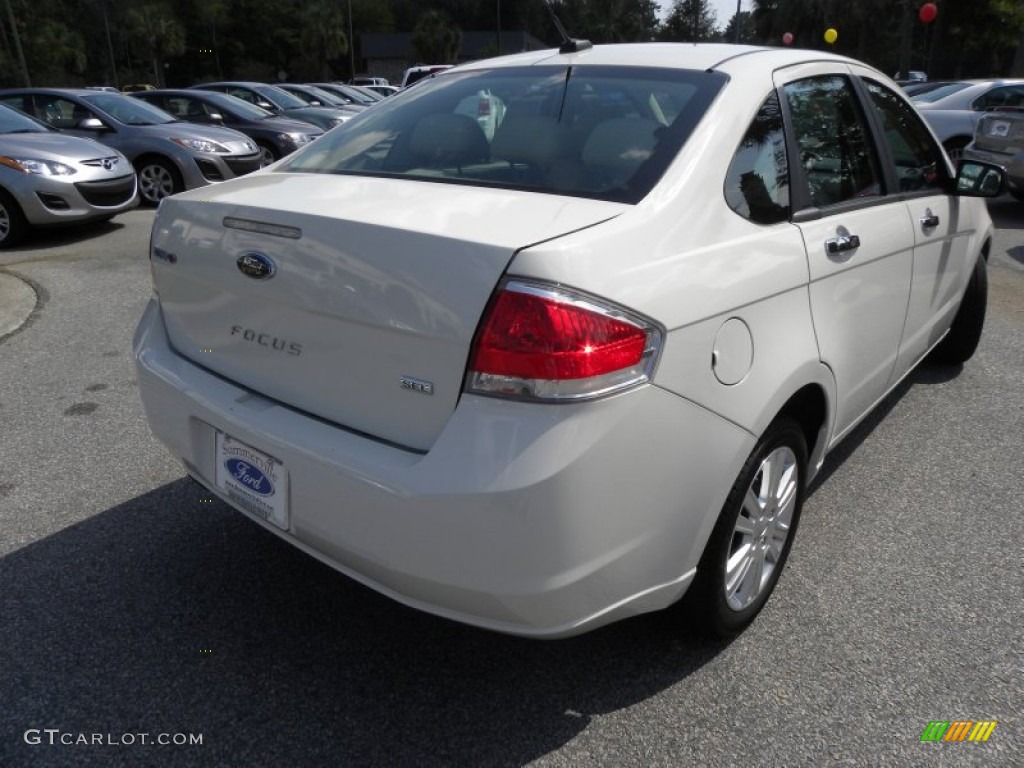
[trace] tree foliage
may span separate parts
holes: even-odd
[[[446,13],[431,9],[421,16],[412,33],[412,44],[420,60],[436,63],[455,63],[461,43],[461,31]]]
[[[391,32],[416,33],[423,61],[451,61],[455,59],[457,30],[525,30],[551,46],[561,42],[545,0],[295,0],[7,0],[17,21],[13,28],[5,12],[0,19],[0,87],[24,84],[14,42],[16,32],[34,85],[68,86],[146,82],[186,85],[212,78],[229,77],[274,80],[281,71],[294,78],[346,78],[352,74],[351,58],[361,70],[361,34]],[[829,49],[861,59],[893,74],[899,67],[902,19],[906,13],[911,68],[924,70],[934,77],[1007,75],[1015,68],[1024,75],[1024,3],[1020,0],[936,0],[940,11],[934,23],[925,26],[916,15],[923,0],[752,0],[751,12],[740,16],[741,41],[781,46],[784,32],[795,35],[794,47]],[[597,44],[662,39],[696,41],[733,38],[732,19],[715,19],[708,0],[551,0],[550,4],[571,36],[590,40]],[[836,28],[840,37],[833,47],[821,38],[827,26]]]
[[[663,40],[687,42],[702,42],[717,39],[717,20],[715,11],[711,8],[707,0],[675,0],[663,28],[661,36]]]

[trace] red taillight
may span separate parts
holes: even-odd
[[[520,282],[510,282],[500,290],[483,320],[471,354],[467,386],[470,391],[544,399],[576,399],[606,394],[648,380],[662,334],[654,325],[625,311],[562,289]]]

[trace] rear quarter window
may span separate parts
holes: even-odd
[[[771,224],[787,220],[791,214],[789,173],[783,124],[778,96],[774,92],[763,104],[744,135],[730,165],[725,185],[725,198],[731,209],[744,218],[759,224]]]

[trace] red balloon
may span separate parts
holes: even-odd
[[[782,40],[785,45],[790,45],[794,42],[794,37],[791,32],[787,32],[782,36]]]
[[[928,2],[921,6],[919,13],[920,20],[924,23],[931,23],[937,17],[938,9],[934,3]]]

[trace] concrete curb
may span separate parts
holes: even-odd
[[[35,290],[27,283],[11,274],[0,271],[0,341],[22,326],[35,309],[38,299]]]

